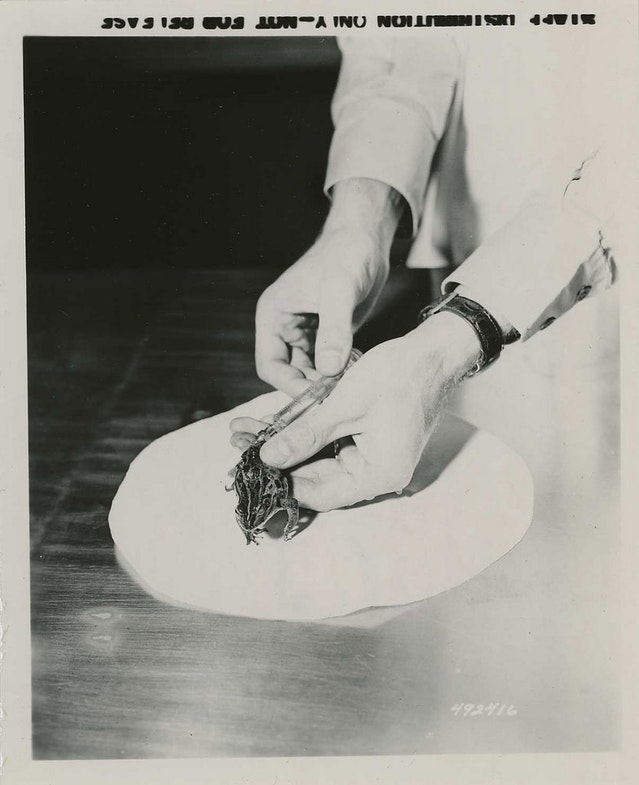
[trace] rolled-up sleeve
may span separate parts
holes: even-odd
[[[332,114],[335,130],[329,154],[325,188],[327,194],[338,181],[351,178],[366,178],[379,180],[392,187],[404,197],[410,208],[414,234],[419,226],[433,154],[444,131],[449,110],[462,71],[463,59],[457,44],[452,38],[439,36],[427,41],[405,38],[346,38],[339,41],[343,57],[340,75],[332,106]]]

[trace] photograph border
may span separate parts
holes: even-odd
[[[104,16],[239,15],[255,20],[265,13],[263,3],[245,1],[225,4],[198,3],[44,2],[11,0],[0,3],[0,86],[3,101],[0,116],[0,190],[2,285],[0,292],[2,350],[1,411],[4,440],[1,492],[0,590],[2,618],[1,733],[2,772],[8,784],[29,783],[141,782],[285,783],[454,783],[630,783],[639,775],[636,747],[638,720],[635,663],[639,661],[637,556],[639,544],[636,520],[636,471],[639,434],[638,403],[639,354],[636,349],[639,312],[634,301],[639,265],[622,270],[621,301],[622,358],[622,574],[624,702],[623,751],[619,753],[465,755],[317,758],[246,758],[91,761],[32,761],[30,748],[31,716],[30,712],[29,517],[25,271],[22,40],[25,35],[77,36],[140,35],[140,30],[105,31],[100,28]],[[615,0],[615,5],[589,4],[571,1],[569,11],[596,11],[602,18],[602,52],[612,52],[627,62],[628,117],[623,120],[637,128],[638,59],[636,37],[639,27],[635,2]],[[293,15],[303,8],[304,14],[360,13],[451,13],[451,6],[440,0],[427,4],[411,2],[357,3],[288,1],[268,5],[268,12]],[[515,3],[485,1],[463,4],[465,13],[522,13],[562,10],[561,4],[527,0]],[[628,220],[639,226],[637,191],[627,194]],[[152,30],[153,36],[205,35],[201,28],[192,31]],[[265,35],[248,24],[244,30],[224,31],[224,35]],[[308,29],[304,35],[333,35],[334,31]],[[300,35],[300,31],[276,31],[284,35]]]

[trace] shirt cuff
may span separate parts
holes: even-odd
[[[366,178],[381,181],[400,193],[409,205],[412,217],[413,236],[417,233],[433,155],[437,142],[435,134],[425,121],[422,113],[396,103],[392,99],[378,98],[367,102],[366,109],[341,119],[335,132],[330,149],[324,191],[329,196],[330,189],[339,181],[352,178]]]
[[[579,301],[609,287],[617,277],[615,261],[602,233],[594,222],[584,224],[583,220],[565,214],[548,199],[535,196],[515,218],[483,244],[442,283],[442,294],[454,289],[479,303],[496,316],[506,318],[525,340],[548,326]]]

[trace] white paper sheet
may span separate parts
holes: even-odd
[[[148,446],[132,464],[114,500],[108,521],[118,550],[141,583],[154,594],[170,602],[221,613],[269,619],[310,620],[344,615],[367,607],[401,605],[432,596],[468,580],[505,554],[523,537],[531,521],[533,501],[532,481],[524,461],[498,439],[448,414],[429,444],[407,492],[358,506],[317,515],[310,525],[289,543],[265,533],[258,546],[248,545],[234,518],[235,493],[225,491],[229,469],[238,461],[239,453],[229,445],[229,421],[239,414],[260,417],[281,407],[286,400],[281,393],[269,393],[227,412],[170,433]]]

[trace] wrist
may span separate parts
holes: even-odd
[[[383,182],[366,178],[350,178],[336,183],[332,191],[332,204],[324,228],[324,232],[330,232],[344,230],[361,235],[374,241],[381,251],[388,253],[402,212],[402,198],[399,193]]]
[[[481,343],[473,327],[462,317],[450,312],[441,312],[433,315],[405,336],[414,355],[422,359],[430,367],[436,361],[441,373],[445,378],[456,382],[471,374],[475,369],[482,355]]]

